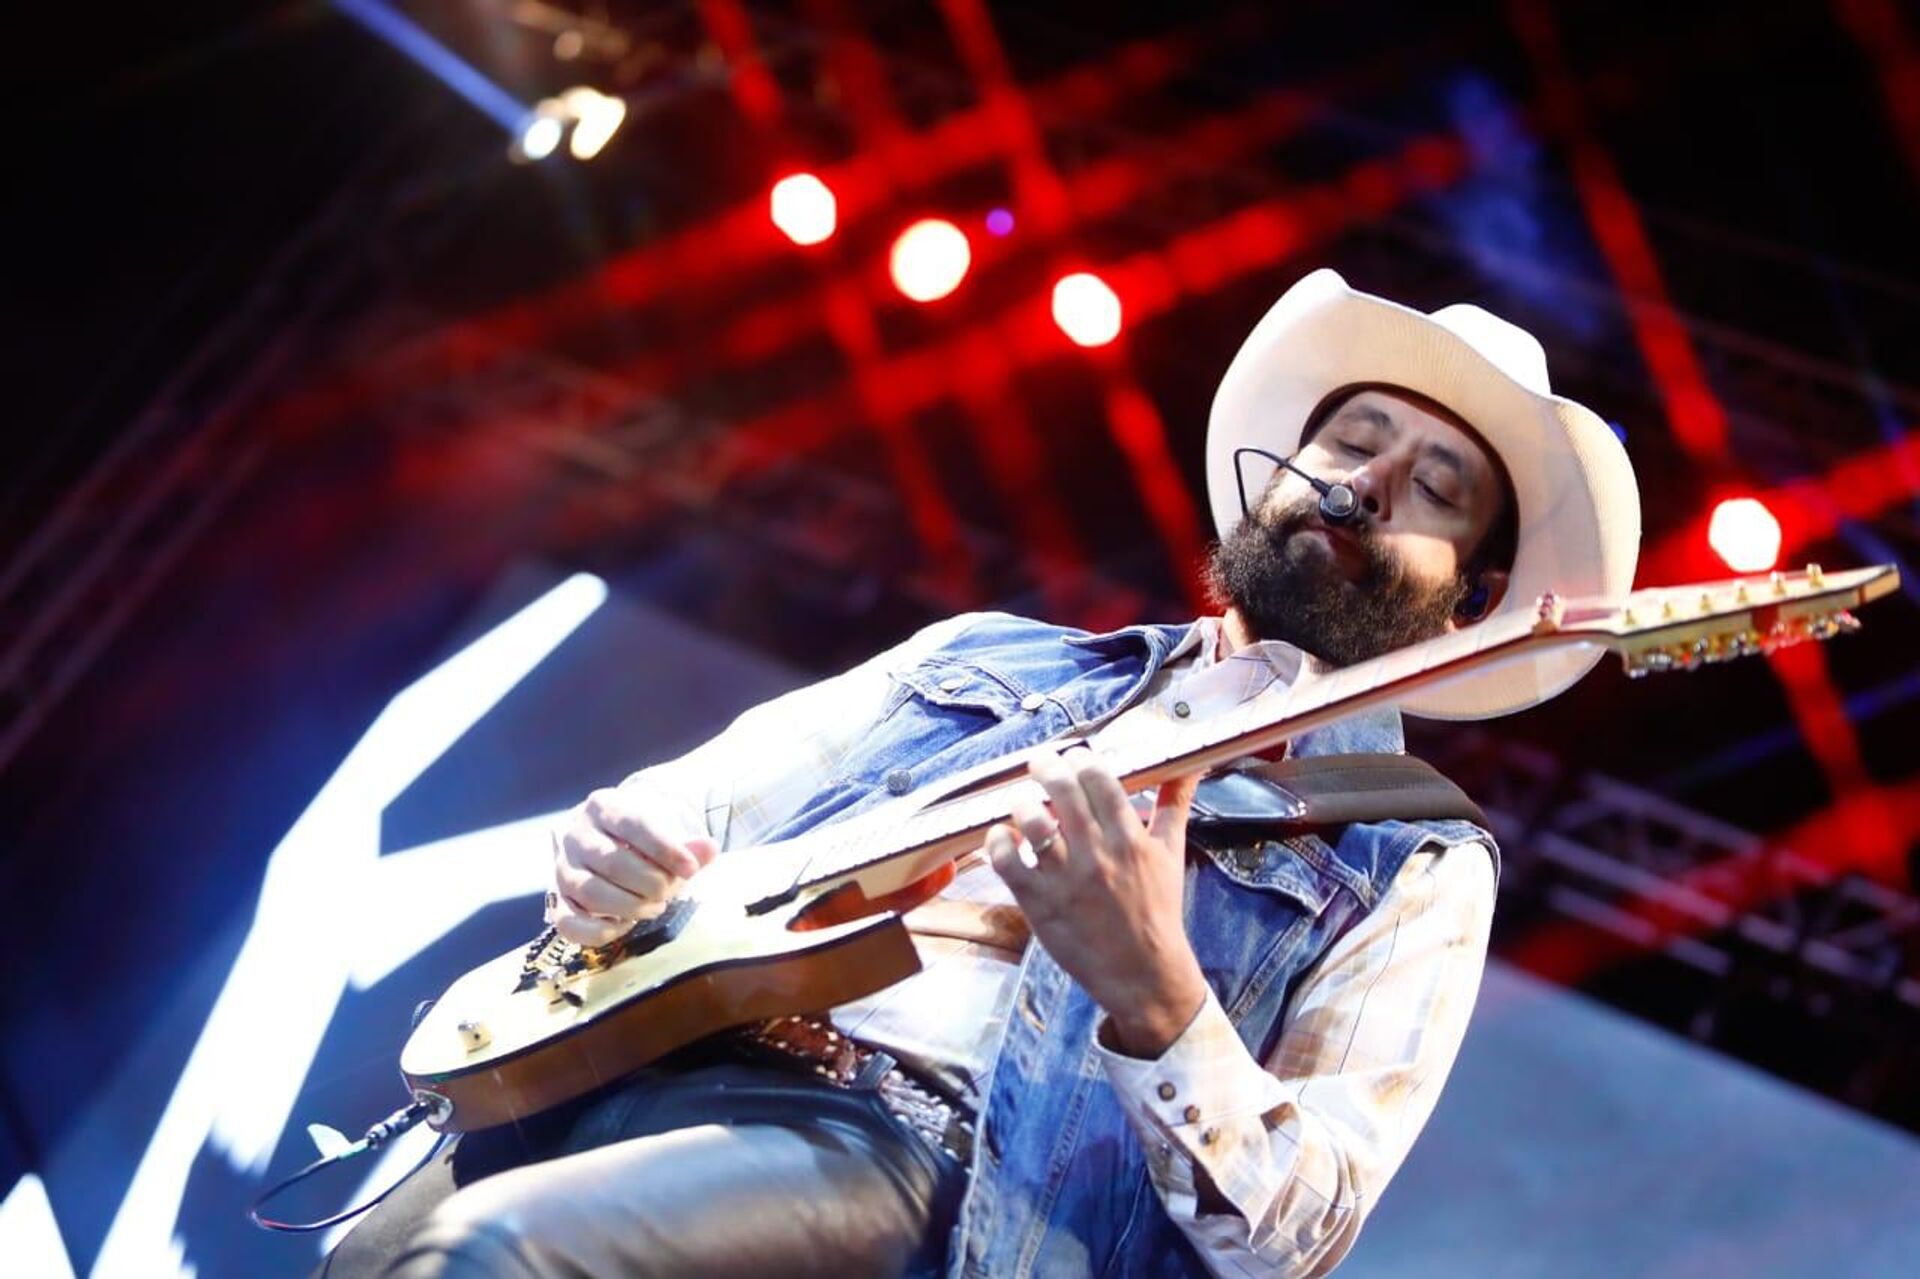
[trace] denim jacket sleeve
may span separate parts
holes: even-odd
[[[912,664],[966,629],[979,615],[963,614],[932,624],[850,670],[791,691],[742,712],[720,733],[682,756],[635,772],[622,783],[623,788],[642,789],[658,797],[663,815],[684,837],[704,833],[719,841],[722,850],[751,845],[822,787],[846,752],[882,710],[890,688],[889,673]]]
[[[1096,1048],[1128,1119],[1147,1152],[1150,1176],[1166,1210],[1216,1275],[1318,1276],[1330,1272],[1351,1250],[1364,1220],[1431,1113],[1463,1038],[1483,971],[1495,897],[1492,859],[1476,844],[1411,856],[1376,909],[1338,940],[1296,989],[1278,1042],[1266,1063],[1254,1059],[1213,997],[1164,1055],[1148,1062],[1108,1050],[1103,1026]]]

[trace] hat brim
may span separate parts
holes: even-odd
[[[1213,518],[1222,537],[1242,520],[1233,452],[1250,445],[1288,457],[1297,450],[1310,413],[1334,390],[1361,383],[1390,383],[1425,396],[1459,415],[1497,452],[1511,479],[1517,506],[1517,549],[1506,593],[1493,615],[1533,608],[1538,595],[1621,597],[1630,589],[1640,541],[1640,504],[1631,465],[1617,436],[1597,414],[1570,400],[1526,388],[1454,331],[1416,310],[1350,288],[1336,272],[1320,269],[1296,284],[1262,318],[1231,363],[1212,404],[1207,445],[1207,478]],[[1471,720],[1508,714],[1543,702],[1575,683],[1599,660],[1600,650],[1573,649],[1507,662],[1422,691],[1402,701],[1403,711],[1432,719]],[[1246,467],[1249,501],[1263,491],[1270,468]]]

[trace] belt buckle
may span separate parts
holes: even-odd
[[[888,1052],[849,1040],[821,1018],[792,1015],[744,1028],[741,1038],[746,1045],[772,1057],[806,1067],[828,1083],[843,1090],[872,1092],[895,1120],[934,1151],[970,1164],[973,1145],[973,1123],[966,1109],[918,1082]]]
[[[957,1160],[964,1166],[971,1163],[974,1125],[966,1110],[919,1083],[896,1066],[881,1078],[874,1092],[891,1115],[930,1148]]]

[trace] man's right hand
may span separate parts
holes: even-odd
[[[565,939],[586,946],[608,943],[639,921],[657,915],[685,881],[716,857],[719,845],[705,833],[687,836],[664,818],[658,795],[631,787],[596,789],[553,830],[554,894],[549,900],[548,921]]]

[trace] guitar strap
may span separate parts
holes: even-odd
[[[1189,832],[1248,834],[1231,828],[1260,827],[1259,835],[1271,838],[1359,822],[1464,819],[1486,827],[1486,815],[1457,785],[1424,760],[1404,754],[1356,753],[1324,755],[1260,762],[1251,767],[1212,775],[1200,783],[1189,822]]]
[[[1457,785],[1424,760],[1401,754],[1354,753],[1263,761],[1253,766],[1209,776],[1198,787],[1188,823],[1188,839],[1210,849],[1224,849],[1256,840],[1281,838],[1358,822],[1464,819],[1486,827],[1486,815]],[[1030,935],[1019,909],[936,897],[904,915],[904,921],[913,933],[967,940],[1018,954]],[[977,853],[961,860],[963,869]]]

